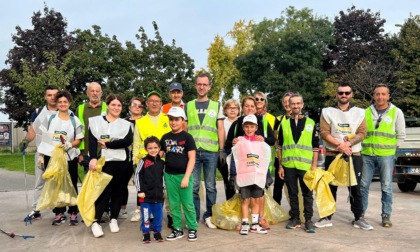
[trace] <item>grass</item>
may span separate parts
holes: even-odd
[[[7,152],[3,150],[1,151],[0,152],[0,168],[3,168],[10,171],[17,171],[22,172],[24,171],[24,167],[23,158],[21,152],[18,152],[10,153],[10,151]],[[34,175],[35,171],[35,169],[34,152],[30,152],[25,154],[25,158],[26,168],[27,173],[30,174]],[[84,177],[84,172],[82,167],[80,165],[78,170],[79,178],[80,178],[82,182]]]

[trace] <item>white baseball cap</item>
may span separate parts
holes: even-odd
[[[243,125],[247,122],[248,122],[258,125],[257,119],[255,115],[248,115],[244,117],[242,125]]]
[[[185,121],[186,117],[185,113],[184,109],[183,109],[179,107],[171,107],[167,114],[167,116],[178,117],[182,117]]]

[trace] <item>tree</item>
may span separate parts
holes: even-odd
[[[419,101],[420,93],[420,15],[410,16],[401,27],[399,34],[392,39],[394,47],[392,54],[401,67],[397,73],[398,79],[397,83],[402,89],[404,94],[401,99],[395,101],[391,100],[404,111],[406,117],[420,117],[420,99]]]
[[[253,44],[252,31],[253,21],[246,22],[245,20],[240,20],[239,22],[235,22],[233,29],[227,33],[227,38],[231,39],[235,42],[233,46],[228,46],[222,37],[216,34],[214,41],[208,49],[208,64],[209,72],[212,77],[212,94],[211,99],[215,100],[219,100],[219,96],[223,93],[223,100],[226,100],[232,97],[234,88],[238,88],[238,82],[240,77],[240,73],[234,64],[234,60],[240,55],[242,55],[251,50]]]
[[[149,91],[155,90],[159,92],[163,95],[168,93],[169,82],[178,82],[183,85],[184,95],[184,101],[189,101],[196,97],[193,80],[194,76],[194,62],[187,54],[183,52],[182,48],[176,46],[175,40],[173,40],[171,45],[165,45],[159,32],[156,22],[153,22],[154,34],[155,34],[154,39],[150,39],[147,35],[144,28],[140,27],[139,32],[136,36],[140,43],[141,49],[132,63],[137,74],[136,78],[132,80],[132,86],[134,94],[145,97]]]
[[[43,16],[40,11],[33,14],[32,19],[32,23],[33,29],[29,29],[23,30],[20,26],[16,26],[17,33],[11,37],[16,46],[9,50],[8,57],[5,63],[10,67],[0,70],[0,85],[4,93],[4,100],[5,107],[0,109],[4,113],[8,114],[11,119],[17,121],[16,127],[22,126],[27,127],[29,123],[28,120],[31,113],[34,109],[42,104],[39,99],[31,99],[23,87],[26,85],[18,85],[18,82],[24,78],[23,73],[26,72],[26,77],[32,73],[45,71],[54,67],[59,68],[62,63],[67,52],[72,49],[74,42],[73,38],[66,32],[67,23],[61,14],[44,5]],[[38,83],[32,83],[36,89],[43,90],[48,83]]]
[[[261,91],[268,94],[269,106],[268,110],[274,114],[280,114],[282,95],[287,91],[293,91],[300,92],[304,98],[306,108],[316,108],[321,106],[322,102],[320,94],[322,89],[322,84],[327,77],[322,68],[324,50],[327,44],[331,43],[332,26],[327,18],[317,17],[313,15],[311,10],[305,8],[297,11],[294,7],[290,7],[283,11],[281,17],[273,20],[265,20],[255,26],[253,30],[255,43],[253,50],[246,54],[237,58],[234,62],[241,74],[240,87],[241,93],[252,93],[256,91]]]
[[[328,74],[328,83],[334,83],[334,85],[324,85],[331,89],[323,94],[328,93],[333,96],[339,83],[345,81],[352,85],[355,95],[355,104],[366,107],[371,103],[374,87],[380,83],[385,83],[391,85],[395,80],[395,69],[398,67],[394,63],[390,54],[389,55],[390,47],[388,41],[388,34],[384,34],[384,27],[385,19],[380,19],[380,12],[372,13],[370,9],[364,10],[353,6],[347,10],[347,13],[340,11],[338,16],[335,17],[334,28],[334,42],[328,45],[324,63],[324,67]]]

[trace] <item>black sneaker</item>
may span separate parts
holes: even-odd
[[[198,239],[197,234],[197,230],[189,230],[188,233],[188,241],[196,241]]]
[[[168,224],[167,225],[168,228],[173,229],[173,220],[171,215],[167,215]]]
[[[144,233],[143,236],[143,243],[147,244],[151,242],[150,235],[150,233]]]
[[[77,214],[73,213],[72,213],[70,217],[70,220],[69,225],[74,226],[78,225],[79,223],[77,218]]]
[[[170,235],[166,238],[167,241],[171,241],[182,238],[184,236],[183,231],[183,230],[174,229]]]
[[[307,220],[305,223],[305,231],[308,233],[314,233],[316,232],[315,229],[313,222],[311,220]]]
[[[160,232],[156,232],[155,234],[154,232],[154,238],[156,242],[163,242],[164,241]]]
[[[24,222],[25,220],[26,222],[29,215],[29,219],[32,220],[40,220],[41,218],[41,216],[40,211],[32,211],[25,217]]]
[[[54,221],[53,220],[52,225],[60,225],[66,221],[66,215],[65,217],[64,213],[60,213],[56,215]]]
[[[294,219],[290,219],[287,224],[286,227],[288,229],[293,229],[301,227],[301,221],[297,218],[292,218]]]

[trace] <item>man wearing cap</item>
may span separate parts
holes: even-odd
[[[167,114],[170,108],[173,107],[179,107],[183,109],[184,109],[184,102],[182,101],[183,93],[183,89],[181,84],[177,82],[174,82],[170,84],[169,89],[169,97],[171,98],[171,102],[163,105],[162,108],[162,112],[165,114]]]
[[[185,109],[187,116],[188,133],[192,135],[196,143],[197,151],[196,160],[193,174],[194,176],[194,203],[196,211],[196,220],[199,221],[200,217],[200,203],[199,192],[201,180],[201,168],[203,168],[204,178],[204,182],[206,190],[206,211],[203,216],[206,224],[209,228],[217,228],[211,221],[212,211],[212,207],[216,202],[216,170],[218,155],[222,162],[225,162],[226,155],[224,152],[225,133],[223,120],[224,120],[223,110],[221,104],[217,102],[209,100],[208,96],[211,86],[209,76],[205,73],[201,73],[197,76],[195,87],[198,95],[197,99],[190,101],[185,105]]]
[[[134,164],[138,164],[139,160],[146,156],[147,152],[144,147],[144,141],[147,137],[152,136],[156,136],[159,140],[165,134],[171,131],[169,123],[168,117],[161,113],[162,100],[161,99],[161,94],[155,91],[151,91],[148,95],[147,93],[146,104],[148,111],[146,115],[141,118],[136,120],[135,125],[133,144],[133,158]]]

